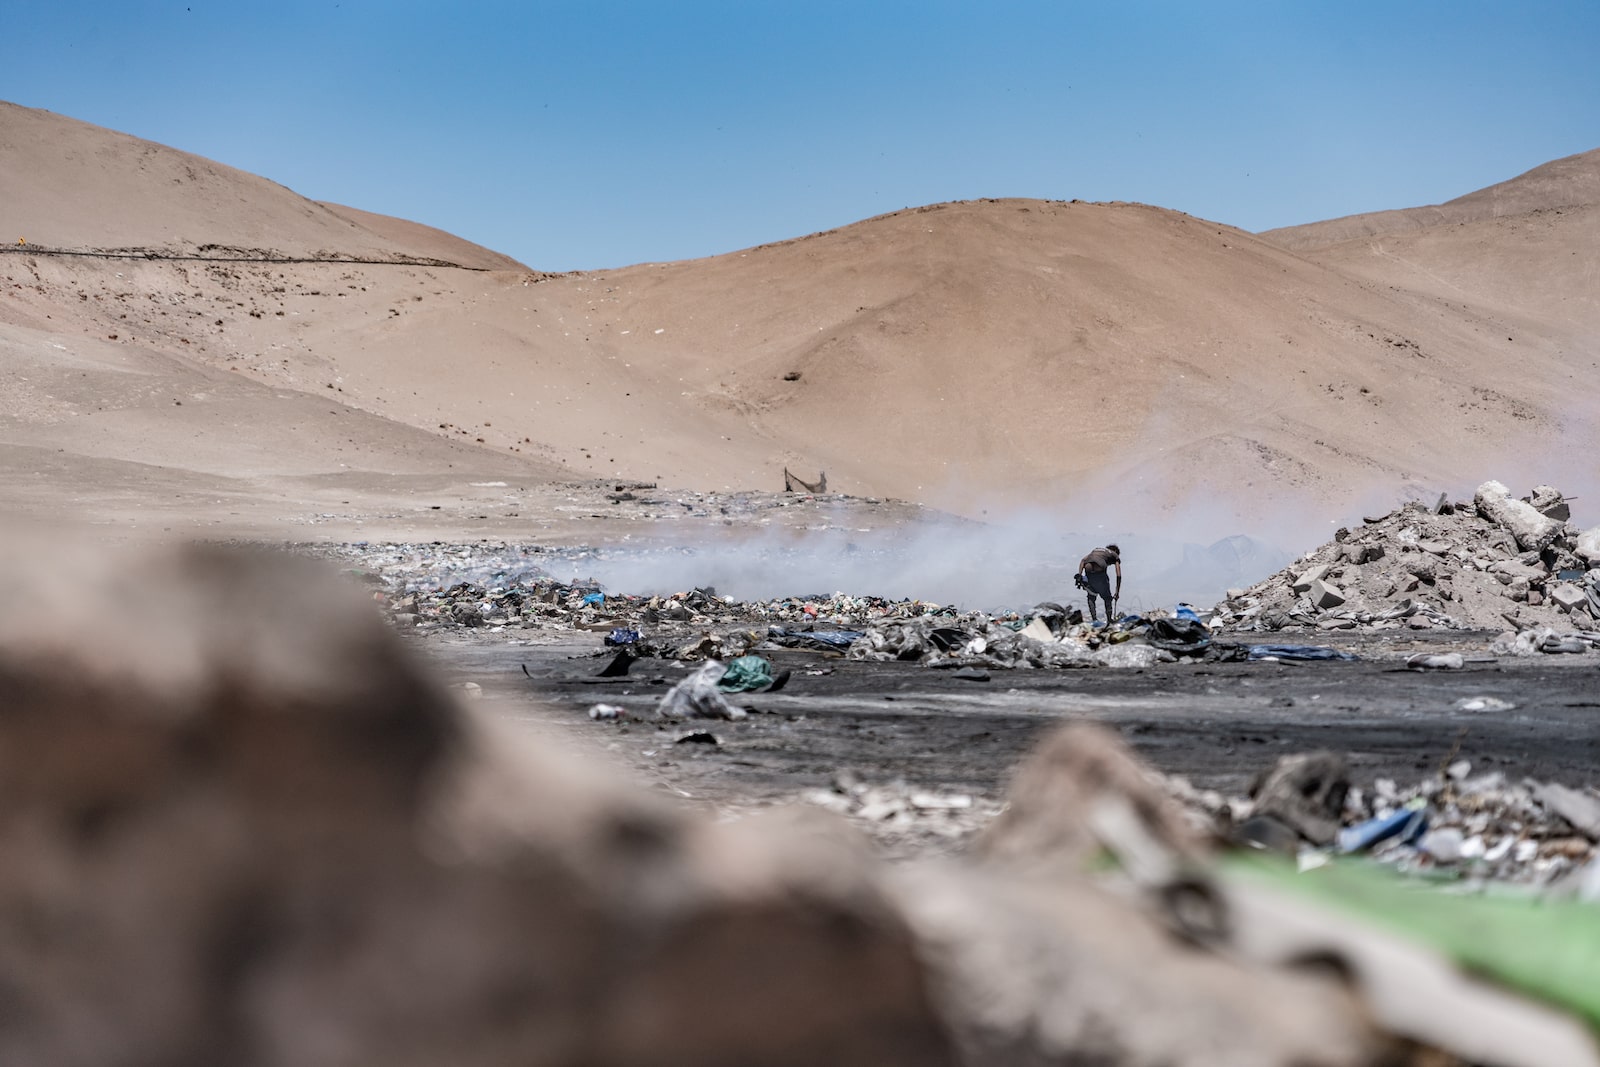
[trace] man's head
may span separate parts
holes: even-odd
[[[1114,543],[1109,543],[1105,546],[1110,552],[1120,557],[1120,547]]]

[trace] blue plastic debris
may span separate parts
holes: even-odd
[[[621,646],[635,643],[640,640],[641,635],[639,631],[623,628],[618,628],[611,631],[604,640],[604,644],[608,646]]]
[[[1338,835],[1337,844],[1340,852],[1349,853],[1364,851],[1385,840],[1394,839],[1405,845],[1418,841],[1427,830],[1428,822],[1426,810],[1405,808],[1383,817],[1371,819],[1341,830]]]
[[[605,602],[605,594],[602,592],[592,592],[585,595],[582,600],[583,606],[600,605]]]

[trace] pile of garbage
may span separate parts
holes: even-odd
[[[606,550],[583,546],[556,549],[487,542],[470,545],[396,544],[295,545],[296,551],[338,563],[346,574],[368,584],[396,623],[422,631],[461,629],[492,632],[513,629],[558,633],[576,631],[667,630],[666,643],[688,631],[734,626],[764,631],[773,627],[800,632],[819,626],[857,630],[875,621],[956,615],[958,609],[914,599],[899,600],[842,593],[779,597],[763,601],[738,601],[707,586],[660,597],[610,592],[593,578],[562,580],[552,572],[577,570]],[[636,558],[650,553],[684,555],[684,549],[628,550]]]
[[[931,668],[982,669],[1109,667],[1142,668],[1207,649],[1211,633],[1185,604],[1175,614],[1128,615],[1102,628],[1084,623],[1081,612],[1047,601],[1025,611],[979,612],[919,600],[839,593],[740,601],[706,586],[666,596],[642,596],[608,591],[592,579],[561,580],[551,570],[571,570],[597,550],[582,547],[557,550],[499,544],[457,545],[380,545],[298,546],[302,551],[341,563],[347,573],[366,583],[397,625],[420,632],[451,630],[499,633],[512,630],[553,637],[576,632],[605,633],[608,647],[626,647],[635,656],[691,661],[735,659],[761,647],[797,648],[844,654],[863,661],[915,661]]]
[[[1518,500],[1501,483],[1490,481],[1480,486],[1470,503],[1452,503],[1442,496],[1432,507],[1414,501],[1388,514],[1366,518],[1362,527],[1338,530],[1332,540],[1271,577],[1245,590],[1232,590],[1216,610],[1216,626],[1236,631],[1437,629],[1591,631],[1600,617],[1600,527],[1584,531],[1570,522],[1570,506],[1560,491],[1544,485]]]
[[[1377,778],[1368,790],[1352,785],[1344,758],[1332,752],[1313,752],[1282,757],[1255,780],[1248,797],[1226,797],[1214,790],[1198,790],[1181,776],[1164,779],[1168,792],[1220,837],[1298,857],[1302,869],[1318,866],[1340,856],[1364,855],[1405,872],[1477,883],[1507,883],[1537,886],[1600,902],[1600,791],[1532,780],[1513,782],[1498,770],[1475,774],[1470,760],[1454,760],[1437,773],[1404,787],[1387,778]]]

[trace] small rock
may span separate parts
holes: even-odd
[[[1435,860],[1441,863],[1453,863],[1462,858],[1465,836],[1461,830],[1453,827],[1445,827],[1429,832],[1422,840],[1420,846],[1423,851],[1433,856]]]

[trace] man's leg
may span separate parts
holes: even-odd
[[[1090,606],[1091,621],[1097,620],[1096,607],[1095,601],[1097,596],[1104,601],[1106,609],[1106,621],[1110,623],[1112,602],[1111,591],[1108,577],[1105,572],[1091,572],[1086,577]]]

